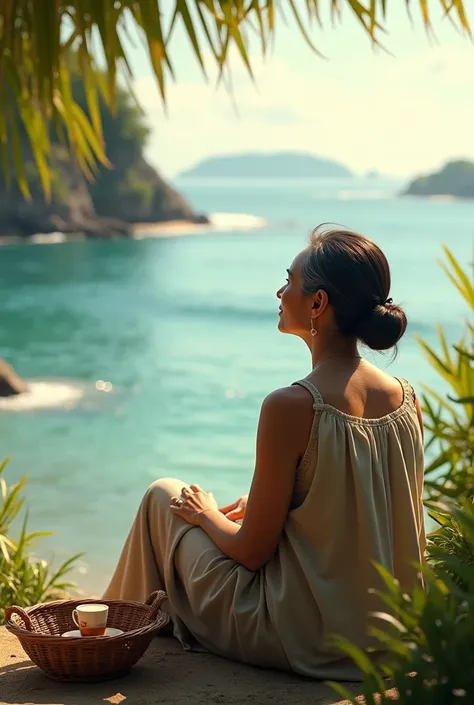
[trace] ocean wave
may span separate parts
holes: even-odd
[[[367,190],[343,190],[338,192],[336,196],[337,200],[383,200],[392,199],[397,196],[397,192],[394,190],[386,191],[388,190]]]
[[[101,397],[115,389],[112,384],[103,380],[98,380],[94,385],[72,380],[26,380],[28,387],[28,391],[17,395],[6,397],[0,397],[0,412],[22,412],[59,409],[70,410],[80,407],[89,408],[95,407],[93,400]]]
[[[45,381],[37,381],[28,383],[28,391],[14,396],[0,398],[0,410],[13,412],[24,411],[30,411],[42,409],[63,408],[70,408],[75,406],[81,401],[85,394],[85,389],[76,384],[63,382]]]
[[[268,226],[268,222],[265,218],[258,216],[244,213],[222,212],[216,212],[209,215],[211,229],[215,231],[227,231],[225,232],[245,231],[263,228]]]
[[[137,225],[134,234],[134,239],[148,239],[168,237],[175,237],[215,233],[229,233],[250,231],[267,227],[269,223],[265,218],[251,214],[228,212],[216,212],[208,215],[209,223],[194,223],[183,221],[177,221],[166,223],[147,224],[146,226]]]
[[[64,233],[60,232],[52,232],[50,233],[38,233],[30,237],[29,241],[34,244],[54,244],[63,243],[67,241],[68,237]]]

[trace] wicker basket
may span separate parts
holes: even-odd
[[[169,622],[169,616],[159,608],[167,595],[162,591],[152,593],[145,603],[126,601],[92,600],[57,601],[38,605],[27,610],[14,606],[5,610],[6,628],[18,638],[26,654],[51,679],[63,681],[100,681],[123,675],[143,656],[155,634]],[[72,612],[78,605],[93,602],[109,605],[108,627],[121,629],[124,633],[116,636],[88,637],[61,637],[62,633],[75,628],[72,618]]]

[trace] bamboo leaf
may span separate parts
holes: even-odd
[[[26,200],[31,200],[31,195],[24,168],[23,154],[18,126],[16,121],[13,117],[10,124],[12,143],[12,150],[14,166],[18,185],[22,194]]]
[[[397,619],[392,615],[387,613],[381,612],[372,612],[372,616],[386,622],[397,629],[401,633],[407,633],[406,627]]]
[[[101,151],[103,151],[104,141],[98,96],[98,87],[96,79],[91,69],[85,50],[81,47],[78,53],[81,69],[82,76],[84,83],[84,89],[88,108],[92,124],[96,137],[99,141],[101,146]]]
[[[443,250],[447,259],[451,269],[441,261],[441,266],[451,281],[461,294],[471,309],[474,309],[474,284],[469,279],[467,275],[462,268],[447,246],[443,244]]]
[[[448,395],[448,398],[455,403],[460,404],[474,404],[474,396],[466,397],[455,398]]]
[[[288,0],[288,2],[294,18],[301,33],[305,41],[312,50],[321,57],[324,57],[316,48],[307,32],[299,11],[294,0]]]
[[[65,126],[71,149],[80,165],[89,173],[94,169],[89,152],[91,148],[95,160],[101,160],[95,143],[103,144],[99,105],[99,94],[112,109],[115,105],[116,89],[120,74],[133,76],[130,61],[130,29],[135,28],[144,40],[164,105],[168,79],[173,77],[172,57],[182,51],[179,43],[174,41],[173,28],[179,18],[191,45],[195,62],[204,72],[206,52],[210,54],[220,79],[230,70],[233,48],[237,51],[249,74],[253,77],[253,55],[249,37],[255,36],[264,56],[278,32],[276,15],[285,11],[293,19],[300,39],[317,52],[310,33],[313,21],[322,23],[319,0],[173,0],[148,0],[142,3],[135,0],[75,0],[66,4],[52,1],[11,0],[0,5],[0,99],[3,105],[0,120],[0,158],[5,177],[8,182],[11,155],[16,177],[23,194],[27,195],[27,181],[19,154],[19,142],[12,120],[18,108],[29,137],[43,188],[47,193],[50,186],[49,140],[48,135],[50,119]],[[364,33],[376,45],[389,26],[388,0],[327,0],[332,17],[341,17],[343,8],[358,22]],[[88,115],[95,139],[72,111],[67,75],[71,71],[68,62],[77,50],[85,88]],[[462,0],[439,0],[438,5],[459,29],[470,37],[471,31],[467,6]],[[449,277],[472,303],[474,295],[447,252]],[[424,26],[431,33],[430,3],[426,0],[417,0]],[[106,66],[101,80],[95,74],[95,58]],[[405,0],[407,10],[416,3]],[[12,97],[8,96],[5,86],[12,90]],[[168,32],[165,22],[172,21]]]
[[[141,3],[139,10],[135,9],[135,18],[139,23],[144,32],[153,69],[158,82],[160,92],[164,100],[165,95],[165,75],[163,69],[163,64],[167,63],[169,68],[172,68],[167,56],[162,26],[160,9],[154,0],[149,2]]]
[[[341,683],[333,681],[327,681],[326,684],[330,687],[339,695],[343,698],[347,700],[352,704],[357,705],[357,701],[355,700],[354,695],[350,692],[348,688]]]
[[[91,146],[96,158],[100,159],[101,163],[106,166],[111,167],[110,163],[107,159],[102,146],[94,130],[80,106],[75,101],[71,109],[77,124],[78,130],[75,134],[81,133],[85,141]],[[91,164],[93,167],[94,161],[92,157]],[[89,155],[89,150],[86,151]]]
[[[186,0],[176,0],[176,5],[171,26],[173,27],[178,16],[181,16],[188,36],[190,40],[196,57],[205,76],[206,74],[205,67],[198,39]],[[213,46],[211,42],[211,48]]]

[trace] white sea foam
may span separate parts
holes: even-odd
[[[30,236],[30,242],[34,244],[53,244],[62,243],[66,241],[67,237],[64,233],[60,232],[54,232],[50,233],[40,233]]]
[[[135,239],[143,239],[165,237],[175,237],[204,234],[212,232],[238,232],[249,231],[266,227],[269,223],[265,218],[251,214],[227,212],[216,212],[208,215],[209,223],[193,223],[182,221],[178,221],[167,223],[150,224],[143,228],[137,226],[134,236]]]
[[[14,396],[0,398],[0,411],[7,411],[11,412],[22,411],[31,411],[40,409],[55,408],[70,408],[76,405],[84,397],[85,389],[78,384],[66,382],[46,381],[38,381],[28,383],[28,391]]]
[[[242,213],[234,213],[220,212],[209,214],[209,219],[213,230],[230,231],[242,231],[257,229],[265,227],[268,225],[268,221],[262,217],[254,215]]]

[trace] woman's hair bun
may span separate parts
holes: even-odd
[[[359,320],[355,328],[355,332],[357,336],[365,345],[374,350],[387,350],[395,346],[405,332],[407,325],[407,318],[402,308],[397,305],[388,303],[378,305],[366,316]]]
[[[355,336],[364,344],[374,350],[387,350],[395,346],[403,335],[407,327],[407,319],[404,311],[389,298],[391,289],[390,267],[384,254],[374,241],[362,235],[346,229],[333,228],[322,225],[315,229],[312,233],[306,259],[302,268],[303,292],[307,296],[312,296],[319,290],[325,290],[329,304],[332,308],[338,331],[344,336]]]

